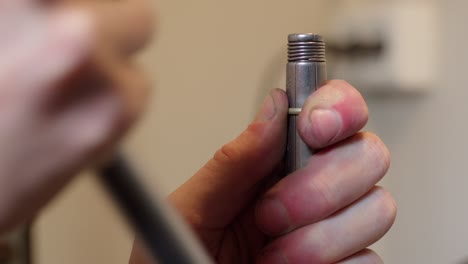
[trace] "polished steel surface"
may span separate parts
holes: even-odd
[[[288,140],[286,154],[287,174],[305,166],[313,153],[303,141],[298,133],[296,128],[298,115],[300,111],[297,110],[302,108],[307,98],[326,81],[327,77],[326,71],[325,52],[325,44],[322,37],[316,34],[293,34],[288,37],[289,42],[287,72],[287,93],[289,101],[290,113],[288,120]]]

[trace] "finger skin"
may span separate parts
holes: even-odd
[[[299,114],[297,129],[302,138],[308,145],[311,149],[318,149],[329,146],[346,138],[352,135],[364,127],[368,120],[368,109],[364,100],[358,91],[353,87],[344,81],[338,80],[329,81],[310,96],[306,102],[300,115]]]
[[[365,249],[344,260],[338,262],[335,264],[384,264],[383,260],[382,260],[378,254],[373,251],[369,249]]]
[[[263,199],[258,204],[256,210],[257,226],[266,233],[270,235],[278,235],[318,221],[345,207],[365,194],[385,175],[389,167],[390,159],[388,150],[378,137],[370,133],[358,133],[358,134],[336,145],[315,154],[306,167],[291,174],[283,179],[265,194]]]
[[[275,240],[266,248],[264,252],[259,258],[259,263],[304,263],[331,264],[346,258],[358,252],[374,243],[379,239],[389,230],[395,219],[396,215],[396,208],[394,200],[386,191],[379,187],[376,187],[365,196],[350,206],[332,216],[317,223],[298,229]],[[287,262],[278,262],[279,258]]]
[[[41,206],[63,185],[64,179],[59,172],[63,172],[62,161],[74,153],[70,148],[62,152],[64,144],[59,143],[68,142],[71,138],[61,141],[56,129],[60,125],[41,115],[47,112],[43,104],[44,98],[50,96],[50,87],[56,84],[74,69],[80,65],[89,51],[91,25],[86,22],[87,16],[82,16],[72,11],[66,11],[48,16],[34,15],[32,11],[24,7],[23,12],[35,18],[36,26],[46,28],[42,29],[31,27],[19,27],[13,36],[7,40],[13,42],[2,51],[16,58],[3,61],[1,66],[0,83],[0,90],[1,96],[4,100],[0,118],[3,129],[0,134],[0,141],[5,154],[0,161],[0,181],[2,197],[0,204],[0,233],[17,225],[34,215]],[[89,131],[101,130],[107,124],[106,120],[113,109],[104,110],[94,114],[95,118],[101,118],[99,128],[89,127]],[[35,43],[26,43],[22,41],[26,35],[38,34],[37,30],[45,36],[38,36]],[[59,159],[53,159],[55,154]],[[14,20],[18,17],[9,17]]]
[[[276,89],[266,99],[256,118],[241,135],[218,150],[210,161],[195,174],[192,178],[173,193],[170,197],[171,203],[181,211],[189,222],[198,227],[220,228],[231,222],[238,213],[249,204],[257,193],[260,182],[267,176],[271,174],[283,157],[286,137],[286,120],[288,104],[286,95],[283,91]]]
[[[156,24],[156,19],[153,10],[152,1],[148,0],[132,0],[110,1],[95,1],[90,0],[86,1],[68,1],[64,5],[74,8],[80,7],[91,14],[95,18],[96,30],[103,43],[109,48],[113,49],[124,55],[132,54],[142,49],[152,38],[155,32]]]
[[[3,107],[13,97],[23,98],[25,105],[43,103],[38,99],[50,97],[50,89],[66,76],[70,74],[90,56],[93,43],[93,26],[88,15],[74,10],[62,10],[58,12],[51,13],[47,16],[42,12],[30,15],[34,11],[22,11],[27,14],[0,18],[0,24],[19,24],[15,29],[8,32],[0,31],[0,36],[7,36],[0,46],[0,55],[3,59],[0,63],[1,98]],[[19,23],[24,16],[30,16],[30,23]]]
[[[59,32],[62,32],[63,37],[49,36],[41,43],[34,43],[42,53],[24,56],[24,60],[14,60],[14,65],[4,64],[5,69],[12,71],[11,76],[25,76],[34,77],[35,82],[22,78],[13,80],[0,77],[2,92],[16,91],[8,99],[15,108],[5,107],[0,118],[5,129],[0,134],[0,141],[7,155],[0,160],[1,174],[2,197],[0,209],[0,234],[30,219],[61,189],[83,168],[95,164],[106,154],[113,150],[117,142],[142,112],[149,85],[141,71],[130,63],[129,59],[111,52],[103,52],[98,48],[95,39],[85,41],[84,47],[69,45],[66,52],[58,52],[57,47],[80,37],[92,38],[97,35],[83,34],[79,36],[72,30],[67,30],[67,23],[61,23]],[[46,15],[52,17],[60,13],[86,13],[80,18],[93,20],[92,13],[71,5],[52,10]],[[57,59],[52,56],[56,53],[63,61],[67,55],[79,53],[79,57],[57,66]],[[18,96],[19,85],[26,91],[34,91],[36,95],[25,101],[24,97]],[[46,65],[36,70],[30,67],[42,64]],[[17,115],[12,124],[4,123]],[[83,24],[92,27],[97,25],[91,22]],[[18,34],[27,34],[28,31],[21,30]],[[53,70],[46,69],[51,65],[55,65]],[[46,63],[52,59],[55,63]],[[50,53],[47,57],[44,50]],[[90,32],[97,33],[93,28]]]

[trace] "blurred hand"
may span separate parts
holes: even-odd
[[[378,255],[366,248],[382,237],[392,225],[396,214],[395,204],[391,196],[383,189],[374,185],[386,174],[389,164],[389,154],[385,146],[375,135],[368,133],[357,133],[367,122],[368,114],[365,102],[355,89],[343,81],[331,81],[309,98],[299,118],[298,129],[303,139],[312,149],[322,149],[311,158],[307,166],[278,181],[279,167],[285,151],[286,123],[288,104],[286,95],[281,90],[275,90],[266,99],[254,122],[238,138],[221,148],[199,172],[171,195],[169,199],[191,225],[217,263],[311,263],[320,264],[383,263]],[[151,262],[141,247],[135,246],[130,263],[135,264],[147,264]]]
[[[132,54],[141,49],[152,33],[152,15],[147,0],[95,1],[66,1],[13,0],[0,2],[0,145],[2,149],[0,156],[0,233],[30,218],[76,173],[108,152],[141,112],[148,86],[139,69],[132,65]]]

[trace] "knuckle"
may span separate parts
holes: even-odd
[[[314,195],[313,200],[317,202],[317,210],[318,214],[322,216],[327,214],[330,212],[335,211],[338,207],[338,202],[336,198],[337,197],[333,188],[329,182],[325,179],[316,178],[316,181],[311,182],[311,188]]]
[[[257,166],[259,162],[264,161],[265,163],[265,151],[261,143],[258,142],[257,133],[248,129],[242,133],[235,139],[224,145],[217,151],[215,153],[212,160],[216,166],[235,169],[237,171],[248,169],[254,175],[261,175],[264,168],[263,166]]]
[[[215,154],[214,159],[223,163],[230,162],[234,162],[240,158],[240,154],[238,150],[233,142],[223,145]]]
[[[374,168],[379,170],[379,174],[383,177],[388,170],[390,166],[390,153],[387,147],[379,137],[372,133],[368,132],[365,132],[360,135],[362,139],[365,143],[366,148],[365,149],[369,156],[375,162],[371,163],[376,167]]]
[[[226,144],[217,151],[214,156],[214,160],[225,163],[230,164],[234,164],[237,166],[249,166],[255,164],[255,162],[264,159],[269,145],[264,143],[260,138],[264,132],[265,126],[256,124],[252,124],[236,138],[230,142]]]

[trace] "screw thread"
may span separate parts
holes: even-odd
[[[320,35],[308,33],[306,34],[293,34],[289,35],[288,42],[288,62],[325,62],[325,44],[323,39]]]

